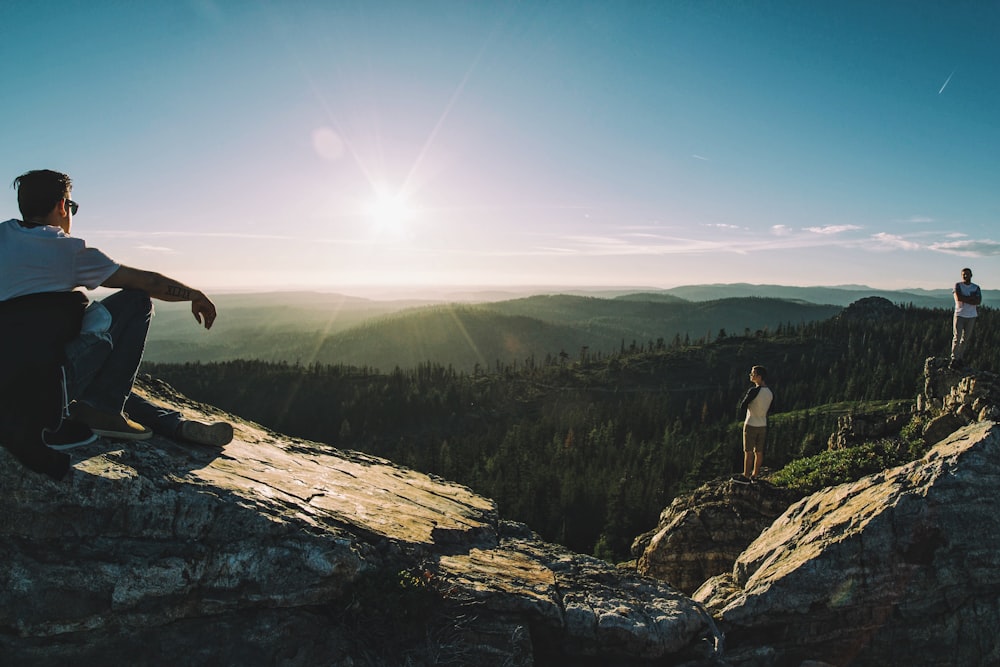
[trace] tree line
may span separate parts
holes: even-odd
[[[525,522],[546,539],[610,559],[625,559],[632,538],[656,525],[658,514],[678,493],[738,469],[742,455],[738,401],[749,385],[747,375],[753,363],[768,366],[775,398],[765,464],[773,470],[823,450],[839,415],[893,399],[912,401],[920,391],[925,357],[947,355],[951,334],[950,315],[944,310],[903,307],[890,317],[872,319],[844,317],[735,335],[722,331],[708,343],[678,340],[625,344],[614,354],[591,355],[583,348],[578,354],[483,367],[467,372],[432,362],[384,371],[366,367],[239,360],[213,363],[145,364],[143,370],[192,397],[289,435],[381,456],[407,467],[455,480],[498,502],[502,516]],[[984,368],[996,368],[998,349],[991,311],[982,309],[971,362]]]

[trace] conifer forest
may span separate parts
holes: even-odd
[[[384,457],[395,463],[459,482],[496,501],[502,517],[524,522],[546,539],[611,560],[627,560],[632,538],[655,526],[659,514],[675,496],[710,479],[737,473],[742,466],[741,419],[736,406],[749,385],[748,372],[753,364],[766,365],[774,394],[765,464],[773,472],[795,460],[823,452],[839,416],[852,412],[909,411],[922,387],[924,361],[928,356],[947,356],[951,337],[951,311],[908,306],[885,318],[842,317],[734,335],[723,330],[699,340],[624,341],[615,353],[590,354],[586,348],[462,371],[435,362],[387,370],[368,367],[237,360],[211,363],[144,364],[143,371],[190,396],[285,434]],[[1000,347],[992,310],[982,308],[969,363],[989,371],[1000,367]]]

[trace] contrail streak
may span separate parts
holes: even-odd
[[[941,87],[938,94],[940,95],[942,93],[949,83],[955,71],[953,70],[949,75],[946,80]]]

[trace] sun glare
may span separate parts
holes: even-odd
[[[413,212],[402,197],[396,196],[380,195],[367,206],[366,214],[376,231],[391,234],[401,234],[405,232],[413,218]]]

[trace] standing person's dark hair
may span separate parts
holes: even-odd
[[[21,175],[14,179],[12,186],[17,189],[18,197],[18,205],[24,222],[36,224],[48,215],[61,199],[67,199],[72,191],[72,179],[66,174],[51,170],[33,170]]]

